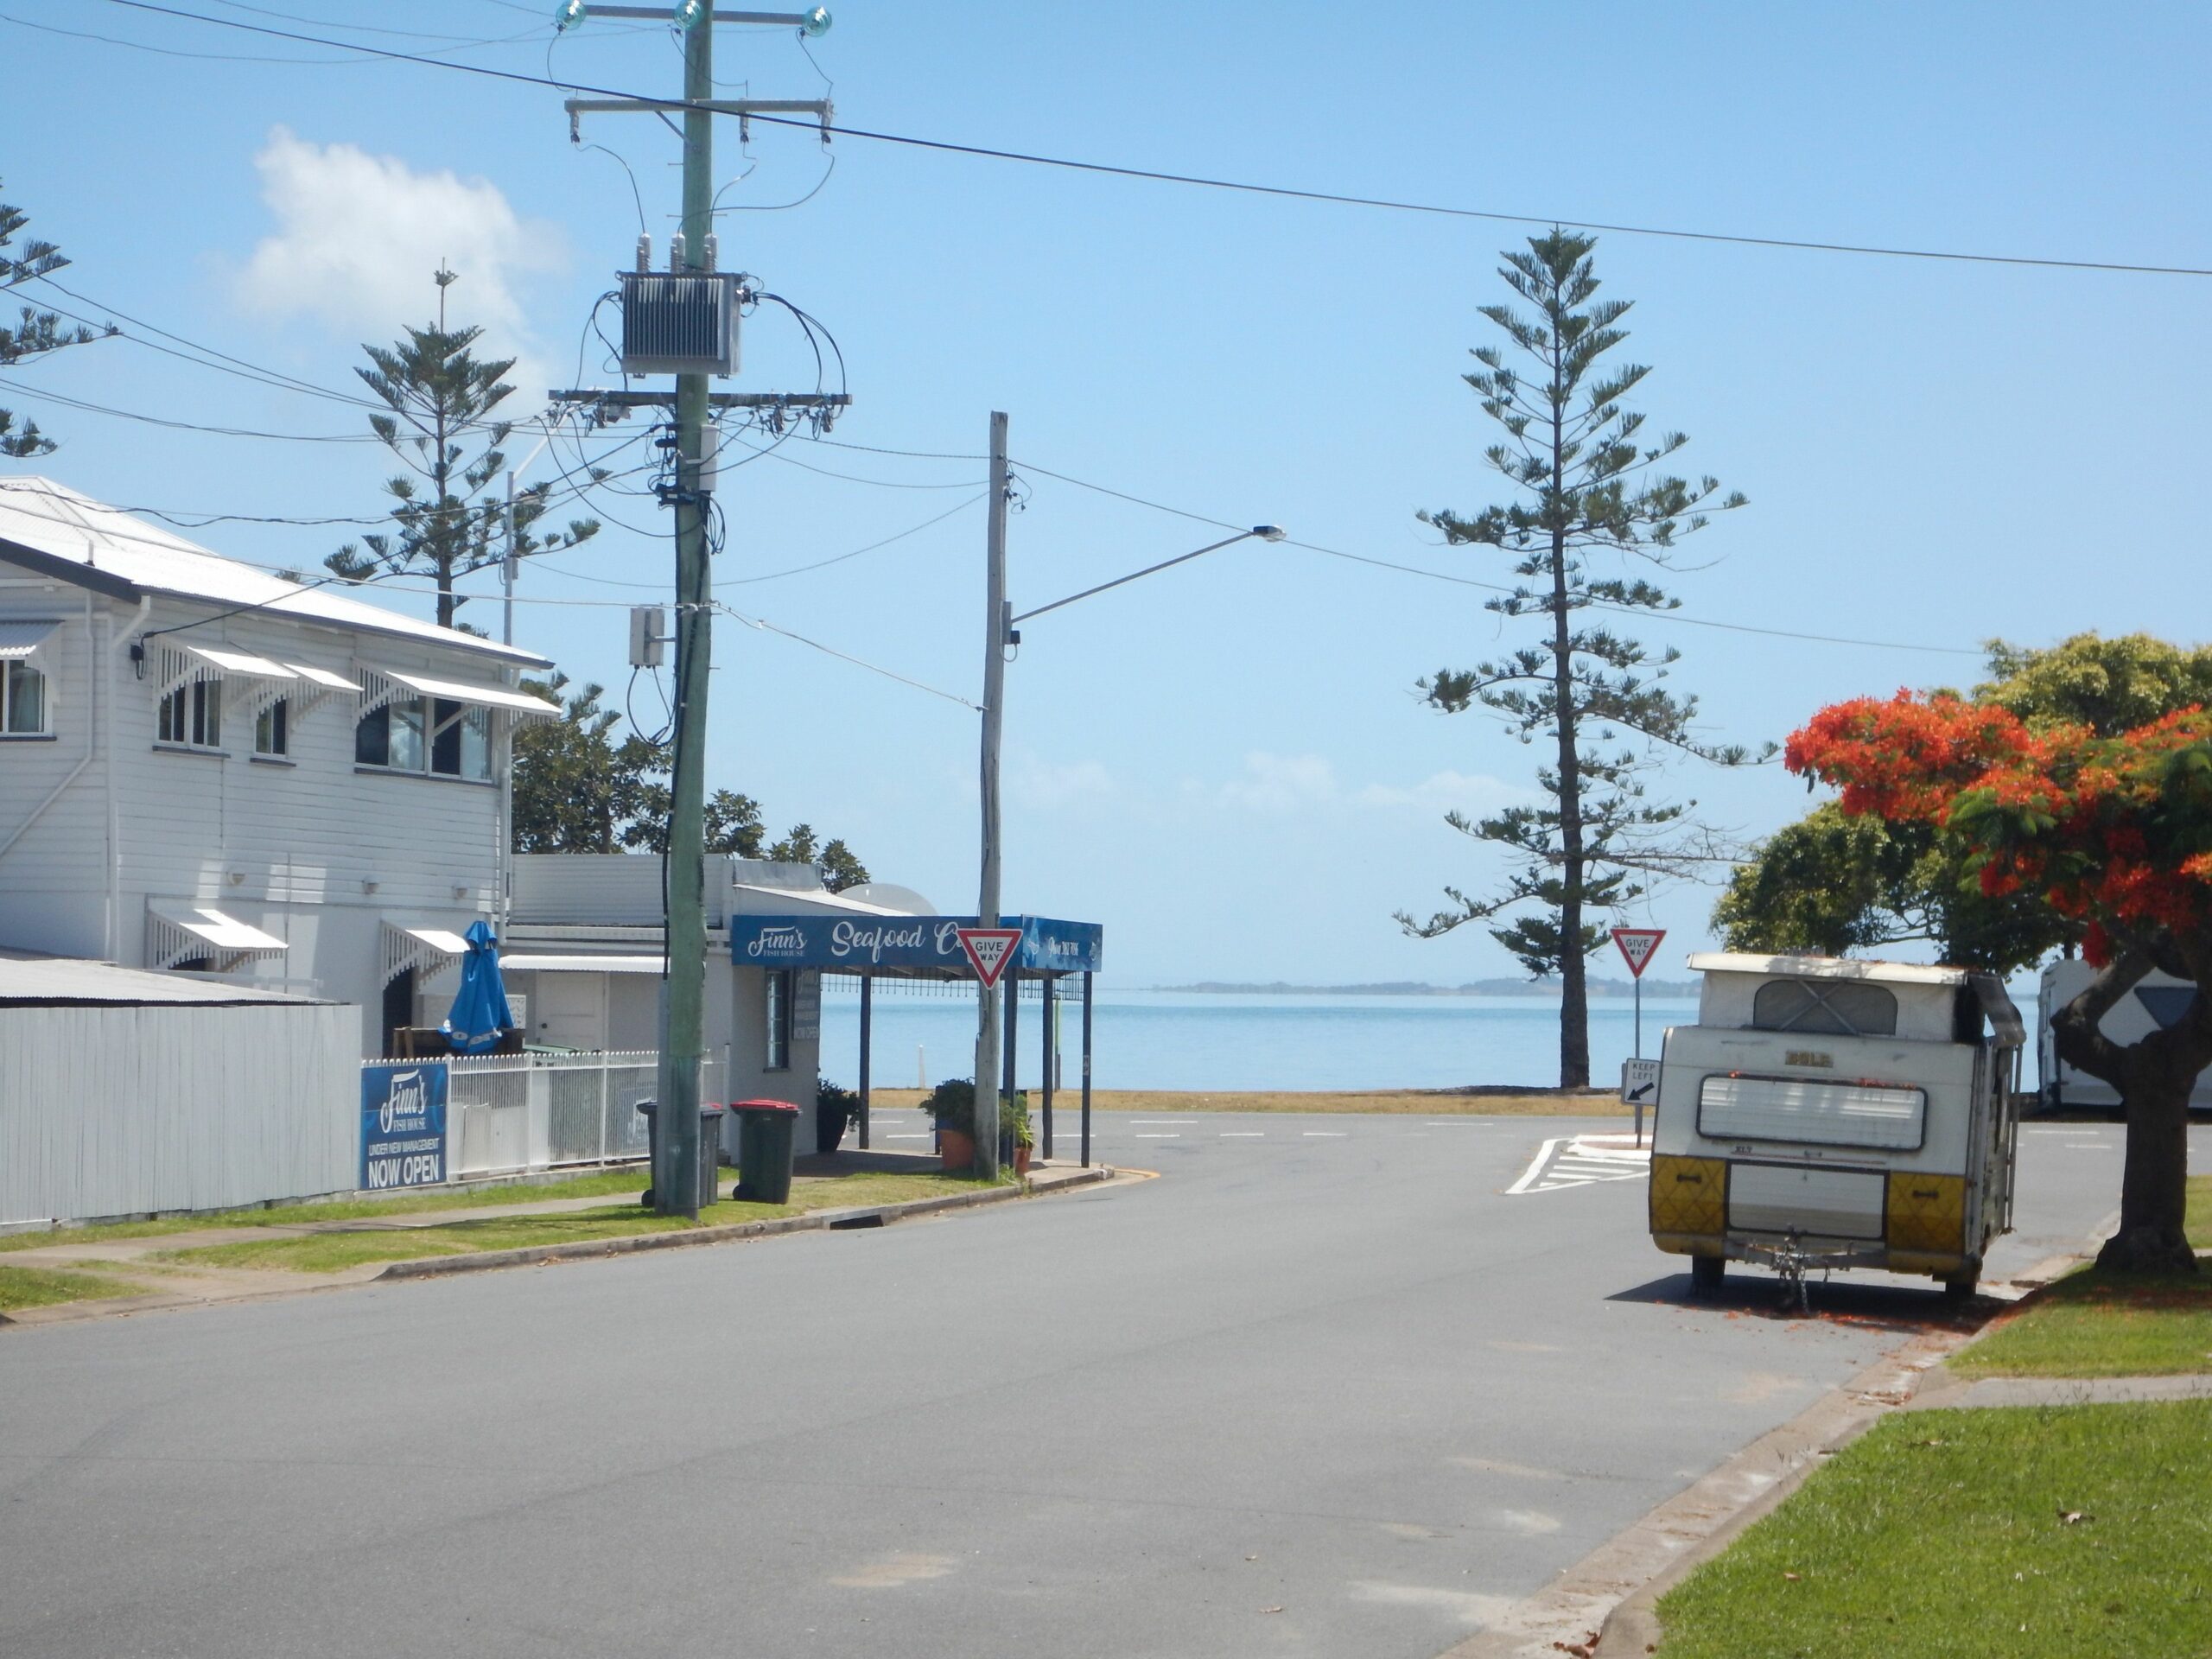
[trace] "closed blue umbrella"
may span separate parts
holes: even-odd
[[[514,1025],[498,959],[496,936],[485,920],[474,921],[464,936],[470,948],[462,963],[461,984],[451,1010],[441,1029],[456,1051],[465,1054],[486,1052],[495,1047],[502,1033]]]

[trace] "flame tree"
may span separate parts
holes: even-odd
[[[2009,709],[1949,695],[1901,692],[1890,700],[1860,699],[1826,708],[1788,741],[1784,761],[1790,770],[1840,789],[1840,811],[1897,823],[1935,825],[1963,847],[1983,894],[2034,901],[2081,928],[2084,955],[2101,969],[2090,986],[2052,1019],[2056,1050],[2068,1063],[2110,1084],[2121,1096],[2127,1128],[2120,1230],[2101,1252],[2100,1265],[2128,1272],[2196,1271],[2196,1256],[2185,1236],[2188,1103],[2196,1077],[2212,1059],[2212,715],[2194,705],[2107,735],[2082,722],[2028,723]],[[2197,992],[2182,1019],[2130,1045],[2117,1044],[2099,1028],[2102,1017],[2154,967],[2195,983]]]

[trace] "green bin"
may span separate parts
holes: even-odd
[[[800,1109],[795,1103],[772,1099],[757,1099],[734,1103],[728,1109],[739,1116],[738,1181],[733,1197],[741,1200],[780,1205],[788,1202],[793,1172],[795,1130]]]

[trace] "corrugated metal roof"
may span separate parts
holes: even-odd
[[[0,1006],[208,1006],[278,1003],[311,1003],[314,1000],[251,988],[198,974],[154,972],[123,968],[104,961],[48,957],[0,949]]]
[[[38,620],[0,620],[0,661],[29,659],[59,626],[58,621]]]
[[[315,623],[421,640],[525,666],[550,666],[542,656],[368,604],[329,588],[308,588],[203,548],[175,534],[40,476],[0,477],[0,544],[12,543],[48,561],[78,567],[92,585],[111,588],[118,582],[137,589],[226,607],[248,607]]]
[[[1971,976],[1968,969],[1955,967],[1860,959],[1761,955],[1753,953],[1698,952],[1688,957],[1688,966],[1694,970],[1743,973],[1802,978],[1826,978],[1955,987],[1967,983]]]

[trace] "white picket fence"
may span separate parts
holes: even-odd
[[[643,1159],[649,1148],[649,1128],[637,1105],[655,1096],[658,1055],[650,1052],[457,1057],[448,1061],[448,1173],[449,1179]],[[700,1098],[714,1099],[718,1063],[702,1060]]]

